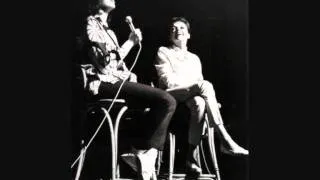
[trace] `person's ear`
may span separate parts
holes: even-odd
[[[187,38],[188,39],[192,38],[191,37],[190,33],[188,31]]]

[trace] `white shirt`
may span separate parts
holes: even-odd
[[[183,50],[176,47],[159,47],[157,54],[155,67],[157,71],[159,78],[159,88],[168,90],[176,88],[188,86],[194,84],[203,79],[202,71],[201,62],[198,56],[186,50]]]

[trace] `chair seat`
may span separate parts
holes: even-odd
[[[190,179],[194,179],[196,178],[191,177],[187,177],[186,174],[183,174],[176,173],[172,174],[172,179],[175,180],[181,180]],[[213,174],[202,174],[196,179],[198,180],[213,180],[217,177]],[[159,175],[159,180],[163,180],[168,179],[168,174],[166,173],[162,174]]]
[[[104,103],[110,103],[114,100],[112,99],[101,99],[97,100],[94,100],[88,101],[88,104]],[[115,103],[125,104],[127,102],[123,99],[115,99],[114,102]]]
[[[115,99],[115,101],[113,102],[118,103],[125,103],[127,102],[123,99]],[[110,102],[110,103],[114,100],[112,99],[100,99],[99,102]]]
[[[107,107],[112,104],[113,99],[98,99],[100,100],[92,101],[88,101],[87,104],[88,107],[93,107],[100,106]],[[123,106],[127,105],[125,100],[123,99],[115,99],[114,102],[113,106]]]

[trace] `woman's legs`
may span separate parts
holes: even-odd
[[[186,101],[186,105],[190,110],[189,128],[188,135],[188,143],[193,145],[196,146],[199,144],[201,138],[203,127],[205,108],[206,104],[203,98],[199,96],[194,96],[196,97],[191,98]]]
[[[196,148],[200,142],[203,128],[204,116],[206,105],[206,104],[203,98],[199,96],[193,96],[195,97],[189,99],[185,102],[187,106],[190,110],[189,129],[188,134],[188,147],[186,163],[187,172],[193,174],[200,175],[202,171],[196,159],[197,154],[196,153]]]
[[[189,123],[188,136],[188,147],[186,161],[186,170],[188,174],[197,175],[195,176],[200,175],[202,171],[196,159],[196,148],[198,145],[200,141],[202,133],[203,127],[205,108],[206,110],[206,103],[203,97],[199,96],[199,92],[197,91],[191,91],[191,87],[187,88],[181,88],[173,90],[170,91],[170,94],[174,96],[176,98],[177,102],[186,104],[186,105],[190,111]]]
[[[222,147],[223,152],[226,153],[233,155],[248,155],[249,153],[248,151],[238,145],[231,137],[225,128],[223,124],[222,118],[220,112],[218,103],[216,98],[215,93],[213,86],[210,82],[206,81],[202,81],[191,87],[191,91],[196,92],[197,92],[203,97],[206,102],[207,109],[209,121],[214,125],[223,141],[222,142],[223,146]]]

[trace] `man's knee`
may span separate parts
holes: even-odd
[[[168,93],[166,91],[162,96],[162,102],[161,102],[169,112],[174,112],[176,108],[177,104],[177,103],[174,97]]]

